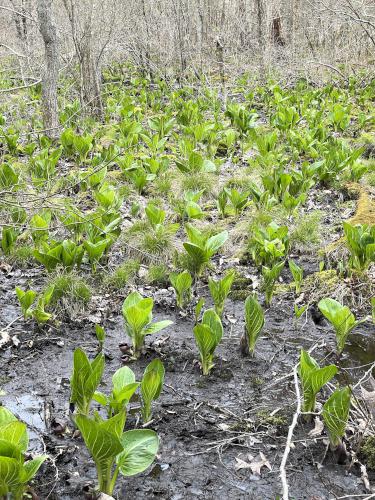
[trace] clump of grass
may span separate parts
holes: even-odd
[[[83,311],[89,302],[92,296],[92,291],[90,285],[82,278],[73,273],[64,273],[51,276],[45,288],[54,287],[51,303],[53,310],[58,312],[60,310],[65,313],[70,317],[74,317],[76,313]]]
[[[215,180],[214,176],[206,173],[199,173],[199,175],[184,175],[181,179],[181,191],[198,191],[205,190],[206,194],[212,192]]]
[[[230,179],[225,183],[225,187],[230,189],[234,188],[240,190],[246,191],[249,185],[249,177],[234,177]]]
[[[126,235],[131,237],[131,247],[129,247],[130,251],[135,252],[139,251],[139,258],[145,263],[152,261],[152,257],[156,257],[165,259],[171,255],[174,247],[174,236],[178,228],[175,224],[162,224],[152,227],[146,220],[140,220],[135,222],[131,228],[127,231]]]
[[[150,194],[157,196],[167,196],[171,193],[172,185],[172,181],[169,174],[167,175],[165,174],[158,177],[155,179],[150,187]]]
[[[115,270],[105,277],[104,282],[105,286],[112,289],[121,289],[125,287],[134,277],[139,270],[140,266],[140,262],[136,259],[129,259],[116,268]]]
[[[320,211],[315,211],[310,214],[306,214],[299,218],[295,226],[290,229],[290,238],[291,246],[293,249],[297,248],[312,252],[321,241],[321,220],[324,214]]]
[[[27,245],[16,245],[12,251],[9,257],[9,261],[14,264],[21,268],[25,268],[30,266],[34,261],[33,250],[35,249],[31,246]]]
[[[173,240],[174,232],[171,232],[167,226],[159,226],[159,227],[144,234],[143,239],[140,246],[140,249],[145,252],[154,256],[164,256],[169,255],[173,248]]]
[[[149,266],[148,272],[145,278],[145,281],[150,284],[159,286],[160,287],[165,287],[169,286],[169,271],[168,267],[164,264],[154,264]]]

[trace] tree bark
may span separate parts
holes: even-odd
[[[39,29],[43,39],[45,50],[45,67],[42,82],[42,101],[43,121],[47,136],[53,138],[57,136],[59,124],[58,119],[57,89],[59,65],[59,51],[57,33],[56,27],[53,21],[52,12],[52,0],[38,0],[37,9],[39,25]]]
[[[94,5],[82,5],[80,12],[81,16],[77,16],[76,8],[79,3],[77,0],[62,0],[70,22],[75,49],[79,64],[81,83],[80,81],[81,104],[84,111],[88,111],[90,115],[102,120],[104,119],[104,111],[101,93],[101,76],[99,73],[99,60],[96,61],[94,52],[92,20]]]
[[[104,112],[101,94],[101,84],[92,49],[92,30],[91,23],[85,23],[84,32],[80,48],[80,55],[81,79],[82,89],[83,105],[88,107],[91,115],[101,120],[104,118]]]

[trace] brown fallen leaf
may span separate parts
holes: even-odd
[[[246,469],[250,469],[251,467],[250,463],[247,462],[237,457],[234,459],[236,460],[235,469],[237,470]]]
[[[260,452],[258,456],[250,463],[250,467],[253,473],[260,476],[262,467],[266,466],[269,470],[273,470],[268,460],[262,452]]]

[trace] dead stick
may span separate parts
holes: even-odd
[[[297,400],[297,408],[294,414],[292,422],[289,427],[286,445],[283,456],[280,466],[280,476],[282,484],[283,490],[283,500],[289,500],[289,488],[287,480],[286,470],[286,466],[291,447],[294,430],[297,424],[299,416],[301,413],[301,401],[300,392],[297,374],[298,364],[294,366],[293,372],[295,387],[296,394]]]

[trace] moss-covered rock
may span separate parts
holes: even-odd
[[[231,290],[230,298],[235,301],[244,301],[249,295],[253,290],[252,286],[253,282],[251,278],[247,278],[240,275],[237,275],[234,279]]]

